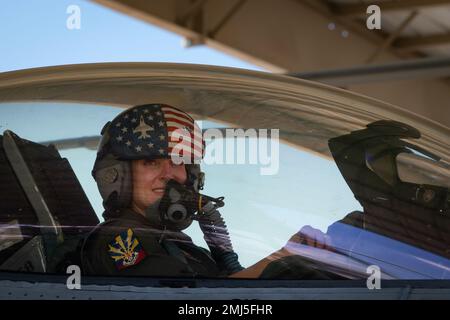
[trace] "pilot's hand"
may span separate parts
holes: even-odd
[[[301,230],[294,234],[282,248],[274,252],[265,258],[253,265],[230,276],[233,278],[258,278],[270,262],[289,256],[296,255],[296,245],[300,244],[304,244],[331,251],[335,251],[332,246],[330,237],[319,230],[311,227],[312,226],[304,226]]]
[[[288,250],[290,246],[291,247],[296,244],[303,244],[314,247],[327,250],[334,251],[331,242],[331,238],[326,234],[319,230],[308,225],[301,228],[302,229],[295,234],[289,239],[284,248]]]

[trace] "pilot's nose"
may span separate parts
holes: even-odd
[[[173,178],[171,176],[173,175],[171,171],[170,161],[168,160],[164,160],[163,162],[162,160],[160,176],[162,179],[169,180]]]

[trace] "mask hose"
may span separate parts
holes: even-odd
[[[204,235],[204,238],[211,252],[212,256],[220,268],[226,271],[228,275],[235,273],[244,269],[238,261],[238,255],[234,252],[233,248],[226,224],[217,208],[219,207],[212,202],[214,201],[209,201],[195,217],[198,221],[201,229]]]

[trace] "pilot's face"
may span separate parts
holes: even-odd
[[[164,193],[166,184],[171,178],[181,184],[185,183],[187,179],[186,169],[184,164],[178,165],[174,164],[170,159],[157,159],[155,160],[132,160],[133,194],[132,205],[132,209],[139,213],[144,214],[146,208],[150,205],[161,199]]]

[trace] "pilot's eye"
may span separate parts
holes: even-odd
[[[144,166],[157,166],[158,164],[156,160],[144,160]]]

